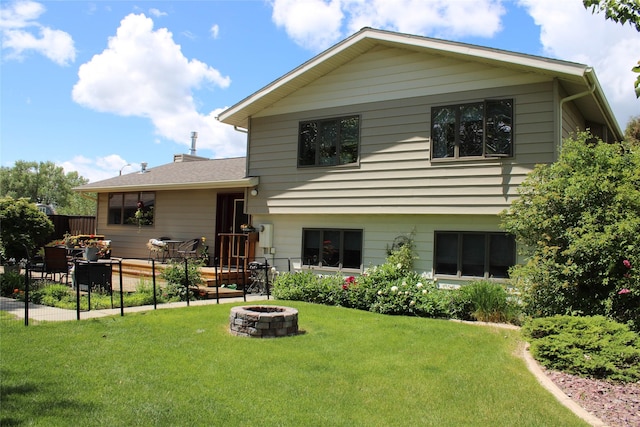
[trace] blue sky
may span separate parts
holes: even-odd
[[[630,70],[640,57],[640,34],[631,27],[618,25],[584,9],[581,0],[364,0],[139,1],[1,1],[0,26],[2,40],[0,86],[0,165],[12,166],[16,160],[52,161],[70,171],[75,170],[91,182],[138,170],[142,161],[153,167],[172,161],[174,154],[189,152],[191,131],[198,131],[197,155],[214,158],[244,156],[245,135],[215,121],[215,115],[365,26],[440,38],[583,63],[593,66],[622,129],[631,116],[640,114],[640,103],[633,94],[634,75]]]

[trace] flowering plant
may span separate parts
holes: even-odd
[[[201,256],[203,260],[208,261],[209,257],[208,247],[209,246],[205,245],[206,241],[206,237],[202,236],[204,237],[201,237],[201,244],[202,242],[200,253],[201,251]]]

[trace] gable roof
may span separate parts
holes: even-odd
[[[75,191],[90,192],[139,191],[227,188],[243,188],[252,187],[258,185],[259,177],[246,177],[246,157],[205,160],[176,162],[146,169],[145,173],[137,172],[115,177],[74,188]]]
[[[591,94],[574,100],[591,120],[602,118],[618,137],[622,138],[622,132],[608,103],[592,67],[582,64],[450,41],[368,28],[364,28],[353,35],[323,52],[224,111],[217,118],[221,122],[243,128],[248,128],[250,118],[271,105],[368,51],[376,46],[381,45],[430,53],[519,70],[523,72],[540,74],[559,79],[567,92],[567,96]]]

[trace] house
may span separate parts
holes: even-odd
[[[458,284],[476,277],[506,278],[508,268],[519,260],[514,239],[500,230],[498,214],[517,197],[517,188],[536,164],[554,162],[563,138],[576,130],[587,129],[607,141],[620,140],[623,136],[592,68],[585,65],[424,37],[365,28],[222,112],[219,121],[247,130],[247,176],[260,178],[255,194],[246,199],[246,211],[268,238],[259,245],[263,255],[281,270],[284,259],[293,258],[322,273],[360,274],[368,265],[383,263],[389,247],[407,235],[413,235],[418,256],[416,270],[433,274],[443,283]]]
[[[97,193],[96,233],[106,235],[111,242],[113,256],[128,258],[146,258],[150,255],[146,243],[151,239],[166,237],[176,240],[186,240],[204,237],[210,253],[215,255],[219,245],[215,242],[220,233],[240,232],[240,225],[249,222],[244,206],[246,192],[258,185],[258,179],[246,176],[246,158],[208,159],[194,155],[180,154],[174,156],[173,162],[148,169],[145,164],[140,171],[84,185],[75,189],[84,193]]]

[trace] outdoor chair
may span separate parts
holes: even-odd
[[[67,251],[65,247],[52,247],[44,246],[44,260],[43,271],[45,279],[49,278],[54,281],[57,273],[58,277],[58,281],[61,282],[64,275],[67,285],[69,282],[69,274],[71,266],[67,256]]]
[[[163,263],[167,255],[169,249],[166,241],[171,240],[171,237],[161,237],[158,239],[150,239],[147,244],[147,248],[149,249],[149,255],[148,260],[155,258],[157,261],[159,257]]]
[[[179,245],[175,253],[181,258],[197,258],[198,254],[198,248],[200,243],[200,239],[192,239],[184,242]]]

